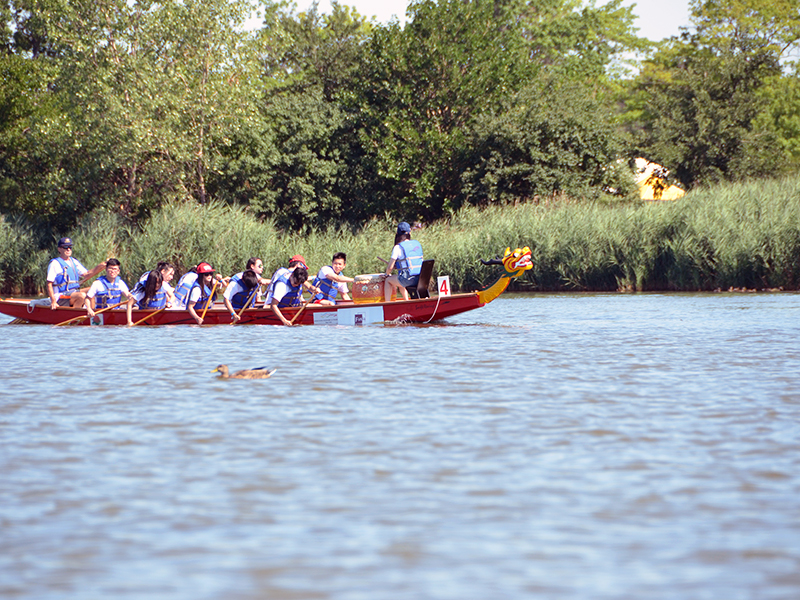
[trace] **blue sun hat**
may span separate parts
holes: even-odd
[[[397,227],[397,234],[407,233],[411,233],[411,228],[408,222],[400,222]]]

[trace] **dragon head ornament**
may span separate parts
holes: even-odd
[[[520,276],[526,271],[532,269],[533,265],[531,258],[531,249],[527,246],[523,248],[516,248],[513,252],[509,247],[502,258],[498,256],[490,260],[480,260],[485,265],[503,265],[505,271],[495,283],[478,292],[481,302],[486,303],[490,302],[502,293],[507,287],[511,279]]]

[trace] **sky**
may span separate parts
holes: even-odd
[[[639,36],[655,41],[678,34],[680,26],[689,26],[688,0],[625,0],[624,5],[636,4],[634,11],[638,18],[635,24],[639,29]],[[340,4],[353,7],[363,16],[369,17],[374,16],[378,22],[388,22],[393,16],[397,16],[400,21],[404,21],[408,0],[340,0]],[[304,11],[313,3],[308,0],[295,0],[299,11]],[[319,0],[319,8],[322,13],[330,12],[330,0]],[[602,5],[604,0],[597,0],[596,5]]]

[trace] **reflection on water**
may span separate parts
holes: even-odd
[[[432,326],[278,328],[269,326],[103,329],[3,326],[0,475],[0,598],[323,598],[336,600],[398,598],[473,599],[498,598],[800,598],[800,440],[800,295],[652,295],[549,295],[501,298],[481,310]],[[219,381],[209,371],[222,361],[235,369],[266,365],[279,369],[268,381]]]

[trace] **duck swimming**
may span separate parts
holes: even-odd
[[[277,370],[264,367],[253,369],[240,370],[230,374],[227,366],[221,364],[210,372],[219,372],[219,378],[226,379],[230,378],[243,379],[267,379]]]

